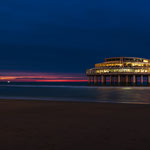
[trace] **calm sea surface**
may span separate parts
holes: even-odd
[[[127,103],[146,104],[150,104],[150,87],[113,87],[109,86],[103,87],[92,87],[87,86],[87,83],[8,83],[1,83],[0,86],[0,98],[3,99],[16,99],[37,100],[42,100],[63,101],[70,101],[91,102],[100,102],[119,103]]]

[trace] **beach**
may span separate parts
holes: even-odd
[[[82,149],[89,150],[121,149],[119,150],[150,149],[150,105],[132,104],[122,104],[100,103],[67,102],[38,101],[28,100],[0,100],[0,149],[5,150],[14,150],[18,149],[23,150],[78,150]]]

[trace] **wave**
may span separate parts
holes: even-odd
[[[0,85],[0,87],[26,87],[41,88],[94,88],[98,89],[96,88],[105,89],[150,89],[150,87],[148,86],[143,87],[141,86],[85,86],[79,85],[81,86],[72,85],[74,86],[70,85]]]

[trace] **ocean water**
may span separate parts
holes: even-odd
[[[87,83],[8,83],[1,83],[0,86],[0,99],[13,99],[36,100],[40,100],[61,101],[65,101],[86,102],[95,102],[116,103],[124,103],[145,104],[150,104],[150,87],[139,87],[141,86],[135,87],[129,87],[123,86],[117,87],[107,86],[101,87],[103,86],[88,86]]]

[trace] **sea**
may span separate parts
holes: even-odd
[[[37,83],[39,82],[30,83],[26,82],[22,83],[16,83],[10,82],[12,83],[0,83],[0,99],[19,100],[40,100],[45,101],[43,100],[52,101],[59,101],[80,102],[88,102],[109,103],[121,103],[142,104],[150,104],[150,87],[146,86],[93,86],[88,86],[86,82],[80,83],[74,82],[76,83],[57,83],[59,82],[55,83],[54,82],[50,83]]]

